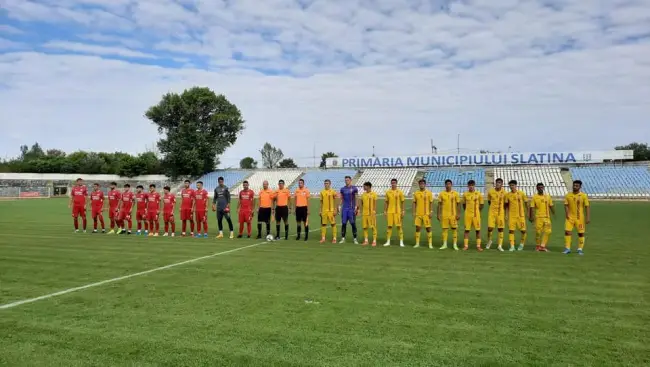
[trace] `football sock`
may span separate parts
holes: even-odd
[[[353,238],[355,238],[356,240],[358,232],[357,230],[357,227],[355,222],[353,222],[351,223]]]
[[[280,235],[280,224],[276,224],[276,237],[279,237]]]
[[[221,233],[223,230],[223,219],[220,215],[217,221],[218,227],[218,229]]]
[[[206,220],[203,221],[203,227],[204,233],[208,234],[208,222],[206,217]],[[231,234],[233,230],[232,225],[231,224],[230,229]]]
[[[110,228],[112,231],[115,227],[115,223],[116,224],[114,219],[110,219]]]
[[[578,247],[579,249],[583,249],[585,244],[585,237],[583,236],[578,238]]]
[[[104,220],[103,215],[99,215],[99,219],[100,223],[102,229],[105,229],[105,224]]]
[[[468,247],[469,243],[469,238],[464,238],[464,247]]]
[[[289,234],[289,225],[287,224],[284,225],[285,235],[285,239],[287,239]]]
[[[418,230],[415,234],[415,244],[418,245],[420,244],[420,240],[421,234]]]
[[[508,237],[510,246],[514,246],[515,244],[515,234],[513,233],[509,233]]]
[[[321,229],[321,238],[323,238],[324,239],[326,235],[326,226],[322,226]]]
[[[154,223],[153,221],[149,221],[149,227],[152,232],[153,232],[153,231],[155,227],[154,228]]]
[[[376,242],[377,240],[377,236],[378,234],[376,228],[373,227],[372,229],[373,231],[373,241]]]
[[[342,224],[341,231],[341,237],[344,238],[346,237],[347,227],[347,223],[343,223],[345,224]]]
[[[242,235],[244,230],[244,224],[245,223],[241,222],[239,224],[239,235]]]
[[[260,223],[257,224],[258,236],[260,236],[261,238],[262,234],[262,224]]]
[[[171,222],[171,231],[174,232],[175,232],[175,221]]]
[[[251,236],[252,228],[252,223],[250,222],[248,222],[246,223],[247,231],[248,236]]]
[[[190,222],[190,231],[193,232],[194,232],[194,228],[195,224],[193,220],[188,221]]]
[[[200,233],[201,231],[202,226],[202,222],[198,221],[197,220],[196,227],[197,233]]]
[[[128,229],[131,230],[132,228],[132,226],[133,224],[131,219],[129,219],[128,222]]]
[[[86,217],[82,217],[82,223],[84,232],[85,231],[87,227],[87,221]]]
[[[94,218],[93,219],[93,229],[96,230],[97,230],[97,226],[98,222],[96,217]]]
[[[428,244],[431,245],[432,245],[433,239],[433,234],[430,230],[428,233],[427,231],[427,236]]]
[[[453,243],[456,244],[457,244],[458,236],[458,230],[456,229],[452,229],[452,235]]]
[[[169,222],[165,222],[164,228],[165,232],[165,233],[169,232]]]
[[[144,230],[147,231],[149,230],[149,226],[147,221],[145,221],[143,222]]]
[[[521,232],[522,237],[521,238],[521,244],[525,244],[527,239],[527,232]]]
[[[386,234],[387,232],[386,237],[387,235],[387,241],[391,241],[390,240],[392,236],[392,228],[388,228]]]
[[[369,233],[368,229],[363,229],[363,233],[364,239],[367,239],[368,237],[368,233]]]
[[[404,239],[404,233],[402,227],[398,227],[398,232],[400,241],[403,241]]]
[[[230,232],[234,231],[233,230],[233,223],[229,215],[226,216],[228,217],[226,217]],[[207,224],[204,224],[205,229],[206,227],[206,231],[207,233],[207,228],[206,226]],[[207,221],[205,222],[207,223]]]
[[[443,229],[442,232],[442,238],[443,244],[447,244],[448,238],[448,229]]]
[[[565,248],[569,249],[571,248],[572,236],[570,235],[565,235]]]
[[[188,221],[184,220],[182,222],[182,232],[185,233],[186,233],[187,226],[187,222]]]
[[[489,242],[492,238],[493,230],[488,230],[487,233],[487,237]]]
[[[333,226],[332,227],[332,238],[335,239],[337,238],[337,229],[335,225]]]
[[[503,231],[499,231],[497,237],[498,235],[498,246],[502,246],[504,241],[504,233]]]
[[[309,233],[309,226],[307,225],[305,225],[305,239],[308,239]]]
[[[480,233],[477,233],[476,236],[476,241],[477,247],[481,247],[482,241],[481,236],[480,238]]]
[[[550,236],[550,234],[548,231],[544,233],[542,237],[541,246],[545,248],[548,243],[549,238]]]
[[[271,233],[271,226],[270,222],[266,222],[266,233],[267,235]]]

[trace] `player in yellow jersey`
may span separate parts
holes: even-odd
[[[551,196],[544,192],[545,187],[543,183],[539,183],[536,185],[537,193],[531,197],[529,212],[529,216],[530,222],[535,224],[536,236],[536,251],[544,252],[548,251],[547,246],[549,237],[552,232],[551,214],[555,215],[554,205]]]
[[[338,209],[337,200],[337,191],[331,188],[331,181],[328,179],[324,181],[324,188],[320,193],[320,211],[319,211],[321,219],[321,239],[320,243],[325,243],[327,224],[331,225],[332,231],[332,243],[337,243],[337,239],[336,218]]]
[[[515,231],[519,230],[521,234],[521,241],[517,250],[522,251],[527,238],[526,215],[528,211],[527,206],[527,195],[522,191],[518,190],[516,180],[511,180],[509,183],[510,190],[505,197],[505,218],[508,223],[509,229],[510,252],[515,251]]]
[[[377,198],[377,194],[372,191],[372,184],[366,181],[363,185],[364,192],[359,199],[359,205],[362,215],[362,224],[364,239],[363,246],[367,246],[369,242],[368,238],[369,230],[372,230],[373,236],[372,247],[376,246],[377,237],[376,218]]]
[[[413,213],[415,221],[415,243],[414,247],[416,248],[420,246],[421,229],[424,227],[427,233],[428,246],[432,249],[433,248],[431,227],[431,222],[433,203],[433,196],[432,192],[426,189],[426,182],[424,179],[420,179],[418,183],[419,187],[418,191],[414,192],[413,197]]]
[[[488,195],[488,202],[489,206],[488,213],[488,234],[487,232],[488,241],[486,245],[486,249],[490,249],[492,242],[492,234],[495,228],[497,228],[498,234],[498,251],[504,251],[503,248],[505,221],[505,198],[506,192],[503,186],[504,182],[502,178],[497,178],[495,182],[494,188],[489,190]]]
[[[474,229],[476,234],[477,251],[484,251],[481,247],[481,215],[484,204],[483,194],[475,189],[475,180],[468,180],[468,191],[464,193],[462,198],[463,208],[465,213],[464,218],[465,231],[464,232],[464,246],[463,250],[467,251],[469,247],[469,234],[472,229]]]
[[[387,241],[384,245],[385,247],[390,246],[390,242],[392,235],[392,230],[393,226],[397,227],[400,241],[400,247],[404,247],[402,222],[404,215],[404,205],[405,197],[402,191],[397,188],[397,179],[393,178],[391,181],[391,188],[385,192],[385,197],[384,214],[387,219]]]
[[[567,194],[564,201],[565,213],[565,247],[564,254],[571,254],[571,247],[572,233],[574,229],[577,229],[578,235],[578,254],[582,256],[585,243],[585,237],[586,227],[590,222],[591,213],[589,200],[586,194],[581,191],[583,181],[577,180],[573,182],[572,192]]]
[[[460,216],[460,198],[459,193],[453,190],[453,182],[448,179],[445,182],[445,190],[440,193],[438,197],[437,220],[441,222],[442,232],[442,240],[443,244],[440,248],[440,250],[444,250],[448,248],[447,244],[448,234],[448,230],[452,229],[453,246],[454,250],[459,250],[457,243],[458,237],[458,233],[457,229]]]

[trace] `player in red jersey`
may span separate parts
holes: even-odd
[[[195,214],[196,219],[197,231],[196,237],[198,238],[202,237],[207,238],[208,236],[208,227],[207,212],[208,198],[208,191],[203,188],[203,182],[199,180],[196,184],[197,188],[194,192],[194,206],[193,211]],[[203,225],[203,235],[201,234],[202,230]]]
[[[121,194],[121,198],[118,207],[118,214],[117,223],[119,227],[117,234],[121,234],[125,233],[130,235],[132,227],[132,211],[133,205],[135,201],[135,194],[130,191],[130,186],[128,183],[124,185],[124,190]],[[125,228],[125,220],[128,224],[128,232]]]
[[[182,236],[186,236],[187,223],[189,220],[190,224],[190,236],[194,236],[194,226],[193,213],[192,211],[194,203],[194,190],[190,188],[190,181],[185,179],[184,187],[181,191],[181,206],[180,213],[182,224]]]
[[[93,233],[97,233],[98,219],[101,225],[102,233],[105,233],[105,225],[103,216],[104,204],[104,193],[100,190],[100,186],[97,182],[93,186],[93,190],[90,195],[91,202],[92,216],[94,222],[94,226]]]
[[[149,236],[158,236],[160,227],[159,224],[159,216],[160,208],[161,196],[156,190],[156,186],[153,184],[149,184],[149,192],[147,198],[147,217],[150,231]]]
[[[86,199],[88,195],[87,189],[83,182],[81,178],[76,179],[76,185],[71,189],[71,193],[70,198],[69,207],[72,211],[72,215],[74,222],[75,233],[78,233],[79,231],[78,217],[81,216],[82,220],[83,227],[83,231],[86,232],[87,222],[86,216],[87,204],[88,204]]]
[[[165,237],[169,235],[169,230],[171,225],[171,237],[175,237],[175,221],[174,214],[176,199],[175,195],[170,193],[171,190],[169,186],[166,186],[162,189],[164,190],[163,201],[163,218],[165,225],[164,231],[166,232],[162,235]]]
[[[117,190],[117,182],[110,182],[110,189],[108,192],[109,213],[110,225],[110,232],[107,234],[114,234],[116,225],[116,218],[118,214],[118,205],[121,198],[121,194],[119,190]]]
[[[238,238],[242,238],[243,235],[244,223],[246,224],[248,238],[251,238],[252,225],[252,221],[254,210],[255,203],[254,198],[255,194],[253,190],[249,189],[249,185],[248,181],[243,181],[243,190],[239,194],[238,206],[239,228],[239,233]]]
[[[144,188],[141,184],[136,187],[135,202],[136,200],[136,213],[137,231],[136,235],[141,235],[144,226],[144,234],[147,235],[148,234],[147,211],[147,199],[148,195],[144,192]]]

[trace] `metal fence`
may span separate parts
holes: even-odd
[[[52,187],[0,187],[0,198],[36,198],[43,197],[47,198],[52,196]]]

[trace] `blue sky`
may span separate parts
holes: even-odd
[[[380,155],[429,153],[430,138],[441,152],[455,149],[457,133],[463,150],[565,150],[606,149],[635,140],[650,141],[650,0],[583,1],[467,0],[462,1],[424,0],[113,0],[0,0],[0,157],[17,155],[19,146],[37,141],[47,148],[142,152],[157,140],[156,131],[142,114],[167,91],[179,91],[194,85],[209,86],[241,107],[248,128],[223,158],[224,166],[234,166],[245,155],[257,157],[259,148],[268,140],[303,164],[310,164],[312,152],[334,151],[342,155],[369,155],[373,146]]]

